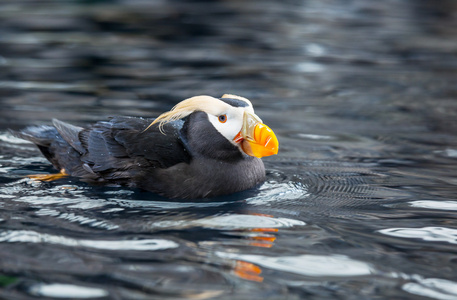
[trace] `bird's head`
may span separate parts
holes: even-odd
[[[267,125],[263,124],[261,120],[254,112],[252,104],[248,99],[235,95],[225,94],[220,99],[209,96],[196,96],[185,100],[179,103],[170,111],[162,114],[149,126],[159,123],[159,128],[168,122],[184,118],[195,112],[205,112],[208,120],[216,130],[232,144],[238,148],[247,155],[259,158],[272,155],[277,154],[278,150],[278,141],[273,131]]]

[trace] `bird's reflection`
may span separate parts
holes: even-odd
[[[245,230],[246,236],[249,242],[248,245],[254,247],[269,248],[273,247],[276,240],[275,234],[280,230],[277,228],[253,228]],[[240,278],[251,281],[258,282],[263,282],[264,278],[261,274],[263,271],[261,267],[255,264],[248,262],[240,260],[236,260],[234,269],[233,274]],[[271,218],[275,217],[271,215],[261,214],[255,214],[251,213],[250,215],[266,217]]]
[[[247,262],[239,260],[237,260],[236,263],[233,273],[234,274],[240,278],[251,281],[259,282],[263,282],[264,278],[261,276],[262,270],[260,267],[252,263]]]

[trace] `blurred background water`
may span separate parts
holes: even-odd
[[[0,297],[4,299],[55,298],[120,299],[457,299],[457,101],[457,1],[445,0],[328,1],[324,0],[185,1],[181,0],[55,1],[3,0],[0,6]],[[49,124],[52,117],[82,126],[116,115],[155,117],[185,98],[202,94],[217,96],[230,92],[251,99],[259,116],[276,132],[280,142],[280,154],[265,159],[269,180],[258,188],[230,196],[198,201],[171,201],[143,191],[121,188],[90,186],[72,177],[49,183],[34,182],[24,175],[55,172],[34,146],[11,136],[7,130],[34,124]]]

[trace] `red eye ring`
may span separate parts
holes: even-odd
[[[218,116],[218,118],[219,122],[224,123],[227,121],[227,115],[225,114],[223,115]]]

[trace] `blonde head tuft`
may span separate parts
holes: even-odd
[[[153,121],[143,132],[148,130],[151,126],[158,123],[159,125],[159,129],[163,134],[163,126],[167,123],[181,119],[187,116],[196,111],[202,111],[214,114],[221,110],[221,105],[225,106],[228,105],[218,99],[210,96],[204,95],[199,96],[195,96],[182,101],[175,106],[169,111],[162,114]]]

